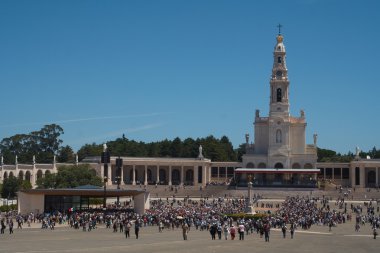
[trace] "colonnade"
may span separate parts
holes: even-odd
[[[134,158],[128,157],[123,159],[123,165],[119,173],[116,167],[115,158],[111,158],[111,162],[108,166],[108,174],[104,176],[104,164],[100,165],[101,176],[105,178],[108,185],[116,184],[117,180],[117,176],[120,176],[120,185],[124,185],[129,184],[134,185],[141,184],[145,185],[152,184],[179,185],[192,185],[196,186],[201,185],[205,186],[209,182],[211,181],[211,173],[210,160],[206,159],[190,159],[160,158],[155,159],[149,158]]]

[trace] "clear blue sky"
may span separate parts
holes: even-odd
[[[63,144],[72,146],[76,150],[86,143],[99,143],[121,137],[123,133],[130,139],[147,142],[173,138],[204,137],[211,134],[217,137],[227,135],[236,147],[245,141],[244,134],[249,133],[253,138],[253,121],[255,109],[260,109],[262,115],[267,115],[269,106],[269,78],[272,66],[272,57],[278,23],[282,24],[289,73],[291,113],[298,116],[300,109],[304,109],[307,120],[307,142],[312,143],[312,133],[319,133],[318,146],[346,153],[358,146],[366,152],[374,146],[380,147],[379,85],[380,35],[380,1],[311,0],[233,1],[214,0],[170,1],[97,1],[93,0],[85,1],[34,1],[0,0],[0,69],[1,105],[0,139],[19,133],[28,133],[41,128],[45,124],[56,123],[64,127]]]

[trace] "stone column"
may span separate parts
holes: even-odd
[[[206,177],[207,179],[206,174],[207,170],[207,166],[205,165],[206,166],[202,166],[202,186],[205,186],[206,184]]]
[[[340,168],[340,178],[342,181],[343,177],[343,168]]]
[[[377,188],[379,185],[379,173],[378,172],[379,168],[377,167],[375,171],[376,173],[375,172],[376,178],[376,182],[375,180],[376,186]]]
[[[124,176],[123,165],[121,168],[120,175],[121,185],[125,185]]]
[[[357,166],[351,167],[354,165],[351,165],[350,170],[350,175],[351,187],[355,187],[356,186],[355,183],[355,176],[356,178],[355,169],[356,171],[355,167]]]
[[[220,171],[220,167],[217,167],[217,180],[219,183]]]
[[[168,185],[170,185],[171,187],[172,183],[172,166],[169,166],[169,180]]]
[[[332,167],[332,180],[334,180],[334,177],[335,169],[336,168]]]
[[[198,166],[194,166],[194,174],[193,172],[194,178],[194,186],[198,186]]]
[[[145,177],[144,181],[144,185],[148,185],[147,170],[147,165],[145,165],[144,168],[144,179]]]
[[[326,179],[326,168],[322,168],[324,169],[324,179]]]
[[[156,182],[158,185],[160,181],[159,174],[159,165],[157,165],[156,168]]]
[[[35,188],[36,187],[36,183],[37,171],[35,163],[33,163],[33,168],[31,174],[31,182],[32,188]]]
[[[183,187],[184,183],[184,167],[182,164],[181,169],[180,182],[180,186],[181,184]]]
[[[228,179],[227,175],[228,167],[225,167],[225,180],[227,183],[227,177]]]
[[[132,185],[136,185],[136,176],[135,169],[135,165],[133,165],[132,168],[133,176],[132,181]]]
[[[108,170],[107,181],[107,185],[111,185],[110,184],[112,185],[112,163],[109,163],[108,166]]]
[[[360,187],[364,188],[365,186],[365,169],[366,169],[364,165],[361,165],[360,168]]]

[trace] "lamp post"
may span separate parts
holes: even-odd
[[[110,163],[110,154],[109,152],[106,144],[103,144],[103,151],[101,157],[101,163],[105,164],[104,165],[104,188],[103,205],[104,210],[106,207],[106,186],[108,179],[108,163]]]
[[[116,176],[115,178],[117,183],[117,187],[118,191],[120,189],[121,177],[121,171],[123,163],[123,161],[120,157],[119,155],[119,158],[116,159]],[[117,197],[117,206],[121,205],[120,204],[119,199],[119,194]]]

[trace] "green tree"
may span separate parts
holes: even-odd
[[[1,194],[2,198],[11,198],[11,199],[16,197],[16,194],[20,188],[20,180],[15,177],[11,176],[11,177],[4,179],[3,186]]]
[[[237,160],[240,162],[242,162],[242,157],[245,153],[246,155],[246,144],[244,143],[242,144],[240,144],[238,148],[235,151],[237,155]]]
[[[100,156],[103,151],[103,147],[102,144],[97,144],[93,143],[91,144],[86,144],[79,149],[77,153],[78,155],[78,159],[81,160],[89,156]]]
[[[182,156],[185,157],[189,158],[192,157],[197,157],[198,153],[198,146],[194,139],[190,138],[188,138],[183,141],[182,150]]]
[[[34,131],[28,134],[17,134],[13,136],[5,138],[0,142],[0,148],[4,157],[4,162],[7,163],[11,163],[11,164],[15,162],[15,157],[17,154],[19,163],[31,163],[33,155],[36,155],[37,160],[40,162],[47,163],[52,161],[54,156],[58,151],[63,141],[59,138],[62,133],[63,135],[63,130],[60,126],[55,124],[46,125],[38,131]]]
[[[73,149],[69,146],[64,146],[59,149],[57,157],[58,162],[64,163],[67,162],[74,162],[75,160],[75,155]]]
[[[176,138],[171,142],[170,151],[171,157],[182,157],[182,142],[180,138],[178,137]]]
[[[43,178],[38,179],[36,183],[37,183],[38,188],[73,188],[79,186],[91,184],[90,185],[102,186],[102,180],[100,177],[96,176],[96,172],[92,169],[91,169],[89,165],[83,164],[82,165],[62,166],[58,168],[58,172],[55,174],[48,174]]]

